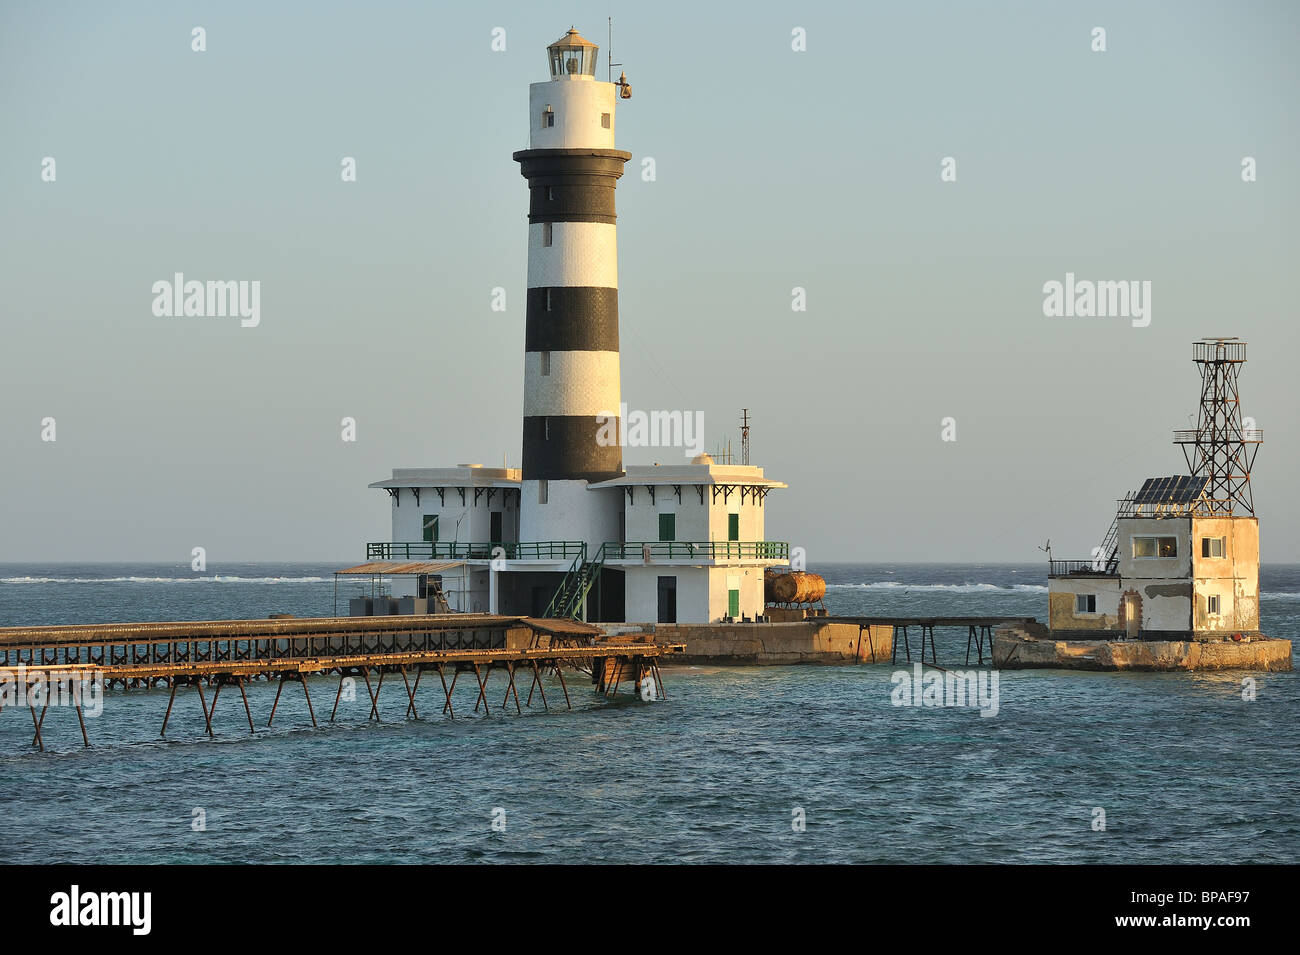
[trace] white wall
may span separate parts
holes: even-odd
[[[726,541],[728,537],[728,514],[739,514],[739,540],[744,541],[760,541],[765,539],[764,509],[746,493],[745,503],[741,505],[739,491],[733,492],[726,504],[720,492],[714,505],[711,486],[704,486],[704,505],[700,504],[696,486],[683,484],[680,504],[671,486],[657,485],[653,504],[644,485],[634,487],[634,503],[626,506],[627,520],[627,541],[657,541],[659,537],[658,514],[671,513],[676,515],[675,529],[676,539],[680,541]]]
[[[616,224],[610,223],[588,222],[553,222],[552,227],[552,245],[543,245],[543,223],[530,223],[528,229],[527,288],[562,287],[589,287],[618,288]]]
[[[587,541],[589,558],[593,558],[603,542],[617,540],[623,493],[620,488],[589,490],[586,480],[548,481],[548,504],[538,504],[538,480],[524,480],[522,484],[522,505],[520,539],[524,541]]]
[[[410,488],[402,488],[392,507],[392,541],[423,541],[423,522],[425,515],[439,515],[439,542],[485,543],[491,540],[491,512],[502,511],[502,533],[507,541],[519,540],[519,514],[515,504],[516,493],[512,490],[505,496],[508,503],[503,503],[503,489],[493,489],[492,504],[487,503],[487,491],[483,490],[476,506],[473,488],[465,488],[465,502],[463,506],[458,488],[444,488],[441,502],[436,489],[421,488],[419,504]]]
[[[703,623],[720,621],[728,612],[729,578],[736,577],[740,585],[740,613],[752,619],[764,611],[763,572],[762,567],[696,567],[652,565],[627,567],[625,578],[625,619],[631,623],[655,623],[658,615],[658,577],[674,575],[677,579],[677,623]]]
[[[618,351],[550,351],[549,356],[549,374],[541,375],[541,352],[525,352],[525,373],[524,416],[618,416],[620,400],[620,357]],[[600,426],[593,420],[592,429],[593,444]]]
[[[529,110],[530,148],[582,148],[615,149],[615,131],[617,88],[615,84],[598,81],[586,76],[560,78],[532,84],[529,90]],[[554,126],[543,127],[543,113],[549,104],[555,115]],[[609,113],[609,129],[602,127],[602,113]]]

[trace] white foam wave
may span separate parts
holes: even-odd
[[[911,584],[889,581],[867,583],[827,584],[828,589],[857,589],[866,590],[966,593],[1048,593],[1048,586],[1018,584],[1007,586],[987,583],[939,584]]]
[[[319,583],[328,581],[332,578],[317,576],[287,577],[249,577],[218,575],[210,576],[166,577],[123,576],[95,578],[73,577],[49,577],[21,576],[0,578],[0,584],[58,584],[137,583],[154,584],[177,583],[185,584],[202,583],[290,584],[295,583]]]

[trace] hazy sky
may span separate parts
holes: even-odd
[[[573,25],[604,48],[609,14],[634,97],[618,106],[618,145],[634,154],[618,190],[623,397],[631,408],[703,411],[708,446],[737,436],[740,407],[752,409],[754,462],[791,486],[768,497],[767,537],[806,546],[810,560],[1034,561],[1048,536],[1058,557],[1086,557],[1110,524],[1117,498],[1147,477],[1186,471],[1169,431],[1189,426],[1199,395],[1190,342],[1208,334],[1249,340],[1242,407],[1266,433],[1253,481],[1265,561],[1300,561],[1296,283],[1300,202],[1300,7],[1292,3],[545,3],[490,4],[6,3],[0,9],[0,560],[186,560],[203,545],[211,568],[228,559],[360,560],[365,542],[389,537],[389,496],[365,486],[398,467],[520,463],[527,191],[511,153],[528,145],[528,84],[546,78],[545,46]],[[155,317],[151,285],[180,271],[189,278],[261,281],[261,320]],[[1044,317],[1042,284],[1070,272],[1082,279],[1151,281],[1151,320]],[[679,450],[628,450],[624,463],[683,460]],[[340,181],[343,156],[356,157],[357,182]],[[357,442],[340,440],[342,417],[357,419]],[[940,182],[940,161],[955,157],[957,181]],[[1256,158],[1258,182],[1241,181],[1244,156]],[[807,289],[807,312],[791,311],[793,287]],[[940,441],[943,417],[956,418],[957,441]],[[206,29],[206,52],[191,51],[193,27]],[[55,417],[57,441],[41,441],[43,418]],[[1106,28],[1106,53],[1090,50],[1096,26]],[[490,309],[496,286],[507,289],[507,311]],[[43,158],[56,159],[56,181],[41,181]],[[506,52],[491,50],[494,27],[505,28]],[[794,28],[806,30],[807,51],[791,50]],[[640,177],[645,156],[655,158],[655,181]]]

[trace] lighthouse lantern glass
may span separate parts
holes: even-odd
[[[548,50],[550,71],[552,78],[571,75],[583,75],[594,76],[597,62],[597,47],[553,47]]]

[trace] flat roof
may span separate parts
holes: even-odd
[[[787,488],[787,483],[765,478],[762,467],[743,465],[692,464],[674,465],[634,465],[627,467],[625,474],[620,477],[589,485],[594,488],[619,487],[641,485],[669,485],[692,484],[715,485],[746,485],[773,488]]]
[[[521,468],[485,467],[478,465],[459,465],[452,468],[394,468],[390,478],[369,484],[369,488],[491,487],[519,488],[521,484]]]

